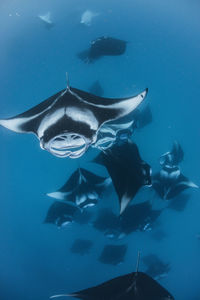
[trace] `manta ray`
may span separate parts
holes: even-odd
[[[185,176],[181,173],[181,171],[179,167],[173,167],[164,166],[160,171],[160,172],[152,176],[152,186],[153,188],[162,199],[168,200],[176,197],[185,190],[189,188],[199,188],[196,184],[191,181]]]
[[[122,55],[124,54],[126,50],[127,42],[123,40],[114,38],[107,36],[103,36],[91,41],[89,49],[82,51],[76,56],[86,63],[92,63],[104,56],[115,56]]]
[[[162,211],[160,210],[153,210],[152,207],[151,203],[149,201],[145,201],[145,202],[132,205],[129,205],[129,206],[120,217],[121,231],[126,235],[136,231],[150,231],[152,228],[155,222],[158,218],[160,215]]]
[[[151,186],[151,167],[145,162],[141,159],[139,151],[137,145],[130,140],[124,142],[115,144],[107,150],[100,152],[93,160],[93,162],[101,165],[105,166],[112,180],[115,189],[118,196],[120,208],[120,214],[122,214],[130,202],[140,189],[144,186]]]
[[[89,253],[93,245],[93,242],[91,240],[81,239],[76,239],[73,243],[70,249],[70,251],[74,254],[85,255]]]
[[[38,15],[38,18],[43,22],[47,29],[48,29],[52,28],[55,24],[52,22],[51,18],[51,14],[52,13],[48,12],[44,15]]]
[[[75,88],[70,87],[67,83],[67,88],[60,91],[34,107],[14,117],[0,120],[0,125],[6,128],[19,133],[34,133],[39,140],[41,148],[48,151],[55,156],[62,158],[64,157],[77,158],[83,155],[90,146],[96,143],[98,132],[102,125],[107,124],[107,122],[113,121],[124,117],[134,111],[144,99],[147,93],[147,89],[136,96],[116,99],[99,97]]]
[[[117,238],[119,237],[121,233],[120,222],[119,216],[118,216],[112,212],[113,211],[107,208],[103,208],[105,209],[98,210],[98,212],[97,216],[93,222],[92,224],[95,229],[103,233],[104,233],[105,236],[111,238]]]
[[[123,244],[124,245],[107,245],[104,247],[102,252],[98,260],[102,263],[104,264],[117,265],[118,265],[124,262],[125,257],[127,250],[127,245]]]
[[[51,296],[50,299],[61,297],[71,297],[88,300],[112,300],[110,299],[117,300],[174,300],[174,297],[163,287],[155,280],[146,274],[138,271],[138,262],[137,264],[136,272],[129,273],[115,278],[107,281],[99,285],[89,288],[70,294],[62,294]]]
[[[69,201],[78,207],[84,209],[82,208],[90,207],[96,205],[102,193],[109,185],[112,179],[99,176],[85,169],[79,167],[70,177],[64,185],[59,189],[55,192],[49,193],[46,195],[53,198],[65,201]]]
[[[74,220],[75,215],[78,213],[79,209],[76,207],[67,203],[63,202],[55,201],[49,208],[44,221],[45,224],[51,224],[55,225],[59,228],[61,228],[65,227],[69,224],[71,224]]]
[[[81,18],[80,23],[86,25],[86,26],[90,26],[93,18],[99,15],[99,13],[93,12],[90,10],[86,10],[81,16]]]
[[[160,158],[160,162],[161,168],[160,172],[156,173],[152,176],[152,186],[159,196],[163,199],[169,200],[176,197],[185,190],[189,188],[198,188],[198,186],[187,178],[187,177],[183,175],[179,166],[179,163],[183,161],[184,153],[181,147],[176,140],[173,145],[172,150],[163,154]]]

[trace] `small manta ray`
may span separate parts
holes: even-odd
[[[104,56],[116,56],[121,55],[125,53],[126,49],[127,42],[123,40],[118,39],[106,36],[102,36],[90,42],[90,48],[79,53],[77,57],[87,63],[91,63],[95,61]]]
[[[64,157],[77,158],[83,155],[91,145],[96,144],[99,128],[108,122],[116,120],[126,116],[135,110],[144,99],[147,93],[147,89],[137,96],[126,98],[116,99],[102,98],[80,90],[67,86],[67,88],[59,92],[27,111],[12,118],[0,120],[0,125],[13,131],[20,133],[34,133],[40,142],[40,147],[48,151],[55,156],[62,158]]]
[[[87,170],[82,168],[78,168],[70,177],[64,185],[60,189],[55,192],[49,193],[47,195],[56,199],[68,201],[73,203],[80,208],[84,208],[89,207],[96,205],[98,201],[100,196],[105,189],[111,183],[111,179],[99,176]]]
[[[106,245],[103,250],[99,258],[99,260],[101,263],[114,265],[118,265],[124,262],[124,258],[127,250],[127,246],[125,245]]]
[[[163,154],[160,158],[160,164],[161,166],[172,167],[172,168],[179,165],[179,163],[183,160],[184,156],[184,154],[183,150],[180,145],[177,141],[174,141],[173,146],[171,152],[167,152]]]
[[[70,294],[65,294],[55,295],[50,297],[51,299],[61,297],[72,297],[81,299],[86,300],[112,300],[110,299],[117,300],[174,300],[174,297],[164,288],[156,281],[152,278],[146,274],[138,271],[138,262],[136,271],[128,274],[117,277],[94,287],[89,288]]]
[[[74,241],[70,250],[72,253],[77,254],[83,255],[88,254],[93,244],[92,241],[88,240],[78,239]]]
[[[91,10],[87,10],[81,15],[81,19],[80,23],[87,26],[90,26],[93,18],[99,15],[99,13],[92,12]]]
[[[67,203],[56,201],[50,206],[50,207],[45,218],[44,223],[48,223],[56,225],[59,228],[65,227],[69,224],[72,223],[76,213],[78,212],[78,208],[74,206]]]
[[[109,238],[119,238],[121,237],[121,233],[120,222],[119,216],[115,215],[111,210],[107,209],[103,209],[99,211],[97,217],[93,222],[93,227],[97,230],[104,233],[105,236]]]
[[[102,97],[104,93],[104,91],[98,80],[96,80],[91,86],[89,89],[90,93],[100,97]]]
[[[189,188],[198,188],[198,186],[192,182],[186,177],[182,174],[178,165],[183,159],[184,153],[179,143],[175,141],[171,152],[167,152],[161,156],[160,160],[160,164],[162,168],[159,173],[152,176],[152,186],[160,197],[163,199],[170,199],[174,198],[180,194],[180,193]]]
[[[124,211],[129,203],[139,190],[143,186],[151,186],[151,170],[150,166],[141,159],[137,146],[129,140],[119,144],[115,144],[107,150],[101,152],[93,161],[94,162],[105,166],[111,178],[119,199],[120,209],[120,215]]]
[[[48,29],[52,28],[55,24],[52,22],[51,18],[51,14],[52,13],[48,12],[44,15],[38,15],[38,18],[43,22],[47,29]]]
[[[168,273],[170,270],[170,265],[169,263],[165,263],[160,260],[160,258],[153,254],[151,254],[142,258],[143,263],[147,266],[147,269],[145,273],[146,273],[150,276],[157,280],[159,280],[162,278],[166,277]]]
[[[189,188],[198,188],[198,186],[192,182],[186,177],[182,174],[179,167],[177,166],[173,167],[163,166],[160,172],[155,174],[152,178],[152,186],[153,188],[162,199],[168,200],[174,198],[180,194],[180,193]]]
[[[152,227],[153,224],[160,215],[161,214],[161,210],[152,210],[152,207],[149,201],[147,201],[138,204],[130,205],[124,212],[120,217],[121,231],[125,234],[129,234],[133,232],[138,230],[143,231],[149,231],[153,228]]]

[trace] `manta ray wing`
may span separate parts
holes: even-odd
[[[146,274],[142,272],[136,272],[132,273],[117,277],[94,287],[79,291],[71,294],[61,295],[57,295],[50,297],[53,298],[66,296],[67,297],[69,296],[82,299],[93,300],[103,300],[101,299],[108,300],[114,299],[121,300],[145,300],[149,299],[160,300],[174,300],[174,297],[163,287],[156,281]]]
[[[45,112],[46,112],[51,108],[54,103],[61,95],[64,91],[65,90],[63,90],[50,97],[34,107],[14,117],[2,120],[0,120],[0,125],[1,125],[13,131],[21,133],[30,132],[36,133],[37,135],[37,131],[39,124],[39,123]]]
[[[51,205],[49,208],[45,218],[44,223],[48,223],[58,225],[56,226],[61,227],[62,225],[63,222],[64,224],[67,220],[68,223],[72,222],[73,219],[75,215],[79,210],[77,207],[73,206],[63,202],[62,202],[57,201],[52,204]]]
[[[97,119],[100,125],[112,121],[119,119],[127,115],[136,109],[142,102],[146,96],[148,91],[148,89],[146,89],[141,93],[137,95],[132,97],[122,98],[105,98],[93,95],[84,91],[73,88],[71,88],[71,91],[75,94],[79,96],[82,100],[86,105],[86,103],[91,105],[90,108]]]
[[[180,175],[177,179],[169,188],[165,196],[165,199],[169,199],[173,198],[177,196],[185,190],[189,188],[198,188],[198,186],[192,182],[186,177],[184,175],[180,174]]]
[[[174,297],[163,287],[155,280],[146,274],[142,272],[136,272],[138,273],[134,273],[135,281],[135,288],[136,286],[135,297],[137,294],[137,298],[135,299],[142,300],[151,299],[162,300],[166,299],[167,300],[174,300]]]

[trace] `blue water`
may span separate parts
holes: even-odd
[[[93,82],[98,79],[105,91],[107,97],[124,97],[141,92],[144,88],[149,87],[148,99],[151,105],[154,120],[151,124],[134,134],[133,139],[139,147],[142,158],[152,166],[153,171],[159,170],[159,156],[169,150],[175,138],[179,141],[185,151],[185,158],[182,164],[183,173],[196,183],[200,184],[199,168],[200,132],[199,105],[200,93],[200,37],[199,33],[200,23],[199,15],[200,0],[170,0],[166,1],[150,0],[106,0],[86,1],[81,0],[35,1],[3,0],[0,4],[0,38],[1,42],[0,67],[0,117],[4,118],[18,114],[37,104],[66,86],[65,71],[69,73],[70,85],[87,91]],[[0,210],[0,300],[46,300],[53,294],[71,292],[95,285],[114,277],[134,270],[139,248],[144,256],[153,252],[171,264],[171,272],[159,282],[172,293],[176,300],[200,300],[199,280],[200,276],[200,242],[196,236],[200,230],[200,212],[199,191],[190,189],[190,201],[182,213],[169,210],[164,211],[160,218],[161,227],[168,236],[160,242],[154,241],[148,233],[135,233],[125,238],[122,243],[128,243],[128,251],[124,263],[118,266],[103,265],[97,260],[108,239],[88,225],[82,226],[76,224],[60,230],[53,225],[43,224],[46,213],[53,200],[44,195],[59,188],[75,170],[79,165],[97,173],[97,167],[88,162],[98,152],[93,149],[77,160],[59,159],[40,149],[37,139],[31,135],[22,135],[0,128],[1,153],[0,158],[1,193]],[[126,54],[116,57],[104,57],[93,64],[87,65],[77,58],[75,54],[88,47],[90,40],[103,35],[107,35],[129,41]],[[94,245],[90,254],[82,257],[74,255],[69,250],[75,238],[93,239]],[[100,13],[89,27],[79,25],[81,15],[87,8]],[[36,16],[51,11],[55,25],[51,30],[47,30]],[[112,196],[113,205],[118,202],[114,190]],[[105,169],[101,168],[101,174],[106,174]],[[141,263],[141,272],[144,267]]]

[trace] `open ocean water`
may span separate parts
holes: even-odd
[[[181,169],[185,175],[200,186],[200,116],[200,20],[199,16],[200,0],[170,0],[166,1],[152,0],[100,0],[65,0],[49,1],[1,0],[0,5],[0,118],[6,118],[25,111],[66,87],[66,71],[68,73],[71,86],[87,91],[95,80],[99,81],[104,90],[104,96],[116,98],[134,95],[149,87],[148,97],[153,117],[152,123],[134,133],[132,139],[138,145],[142,158],[151,165],[153,173],[160,169],[159,162],[160,155],[170,150],[174,140],[180,142],[185,154]],[[79,159],[61,159],[41,150],[37,139],[33,135],[19,134],[0,127],[0,176],[1,180],[0,217],[0,300],[44,300],[55,294],[68,293],[96,285],[104,281],[135,270],[138,249],[143,256],[153,253],[158,255],[162,260],[170,263],[171,269],[166,277],[158,281],[178,300],[200,300],[200,241],[198,237],[200,230],[200,205],[198,189],[190,189],[186,192],[191,196],[185,209],[181,212],[166,209],[159,218],[159,228],[166,233],[166,237],[160,241],[153,240],[150,232],[136,232],[118,241],[109,241],[102,233],[95,230],[90,224],[82,225],[76,223],[60,229],[50,224],[43,224],[48,208],[55,201],[45,195],[61,187],[79,165],[97,174],[106,175],[106,169],[91,163],[91,160],[99,151],[91,148]],[[127,49],[124,55],[103,57],[92,64],[86,64],[77,57],[77,53],[87,48],[91,40],[104,35],[128,41]],[[109,243],[129,245],[123,264],[115,266],[100,263],[98,259],[104,246]],[[79,256],[71,253],[70,248],[76,238],[89,239],[94,243],[89,255]],[[99,13],[92,21],[90,26],[80,25],[80,17],[86,9]],[[55,26],[48,30],[37,16],[49,11]],[[111,194],[103,199],[104,203],[109,201],[117,213],[119,203],[114,189]],[[150,192],[145,192],[145,199],[139,192],[136,198],[145,200],[159,198]],[[144,272],[145,266],[141,261],[140,270]],[[94,211],[98,211],[98,204]]]

